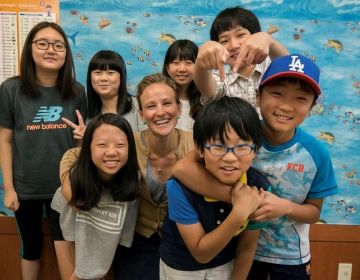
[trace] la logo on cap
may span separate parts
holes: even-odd
[[[298,72],[303,73],[304,73],[303,68],[304,70],[304,64],[302,64],[299,57],[295,55],[290,57],[292,58],[292,60],[290,64],[289,65],[289,70]]]

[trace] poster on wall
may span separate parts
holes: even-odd
[[[132,94],[136,94],[136,85],[144,75],[162,71],[163,58],[168,47],[174,40],[187,38],[200,45],[209,39],[209,29],[216,14],[224,8],[239,5],[251,10],[259,17],[262,29],[284,44],[290,52],[303,54],[317,63],[321,70],[320,82],[323,94],[309,117],[303,125],[306,130],[325,144],[330,151],[340,192],[336,195],[325,199],[321,216],[321,223],[360,225],[360,171],[358,165],[360,161],[360,77],[358,69],[360,62],[360,1],[277,0],[269,1],[246,0],[212,1],[201,0],[197,1],[166,1],[104,0],[100,1],[74,0],[60,0],[60,9],[61,25],[68,36],[75,62],[77,79],[85,86],[88,62],[95,53],[103,48],[119,52],[125,60],[128,73],[127,85]]]
[[[8,78],[19,74],[19,60],[26,36],[32,27],[38,23],[38,22],[45,21],[57,22],[59,17],[59,0],[49,0],[45,1],[33,0],[2,0],[0,3],[0,63],[0,83],[1,83]]]

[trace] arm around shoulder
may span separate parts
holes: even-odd
[[[194,149],[187,154],[181,159],[176,163],[172,170],[172,175],[175,177],[190,189],[195,192],[202,195],[206,195],[220,200],[226,202],[231,203],[231,187],[223,184],[214,177],[207,171],[202,163],[200,163],[200,159],[198,151]]]
[[[298,222],[305,223],[309,224],[317,222],[319,219],[322,206],[323,199],[307,199],[301,204],[296,203],[284,198],[278,197],[277,195],[267,192],[266,191],[266,195],[260,206],[252,215],[252,219],[258,222],[267,221],[283,216],[287,216],[292,219]]]

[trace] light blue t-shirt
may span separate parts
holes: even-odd
[[[332,163],[328,151],[322,143],[312,136],[303,131],[301,128],[297,128],[294,136],[289,142],[276,146],[270,146],[264,138],[263,146],[259,151],[253,165],[264,173],[270,182],[272,187],[272,192],[278,196],[289,200],[296,203],[301,204],[308,198],[315,199],[333,195],[337,193],[337,184],[335,178]],[[270,221],[267,226],[261,230],[256,253],[255,260],[271,263],[289,265],[296,265],[305,263],[310,260],[309,229],[309,224],[299,223],[285,216]]]

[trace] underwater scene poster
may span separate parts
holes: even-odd
[[[339,224],[360,225],[360,70],[360,1],[327,0],[323,1],[311,0],[300,1],[296,0],[229,0],[225,1],[209,0],[168,0],[164,1],[104,0],[100,1],[74,0],[60,0],[60,23],[68,36],[75,62],[76,77],[85,86],[88,61],[98,50],[107,49],[119,52],[125,60],[128,74],[128,88],[131,93],[135,95],[137,84],[145,75],[156,72],[161,72],[165,53],[170,44],[177,39],[189,39],[200,45],[209,39],[209,29],[216,14],[224,8],[238,5],[251,10],[258,16],[262,28],[286,46],[290,52],[303,54],[317,63],[321,71],[320,82],[323,94],[309,117],[301,127],[325,143],[331,154],[340,193],[324,200],[320,222],[331,224]],[[0,191],[0,212],[4,215],[14,215],[2,206],[3,194]]]

